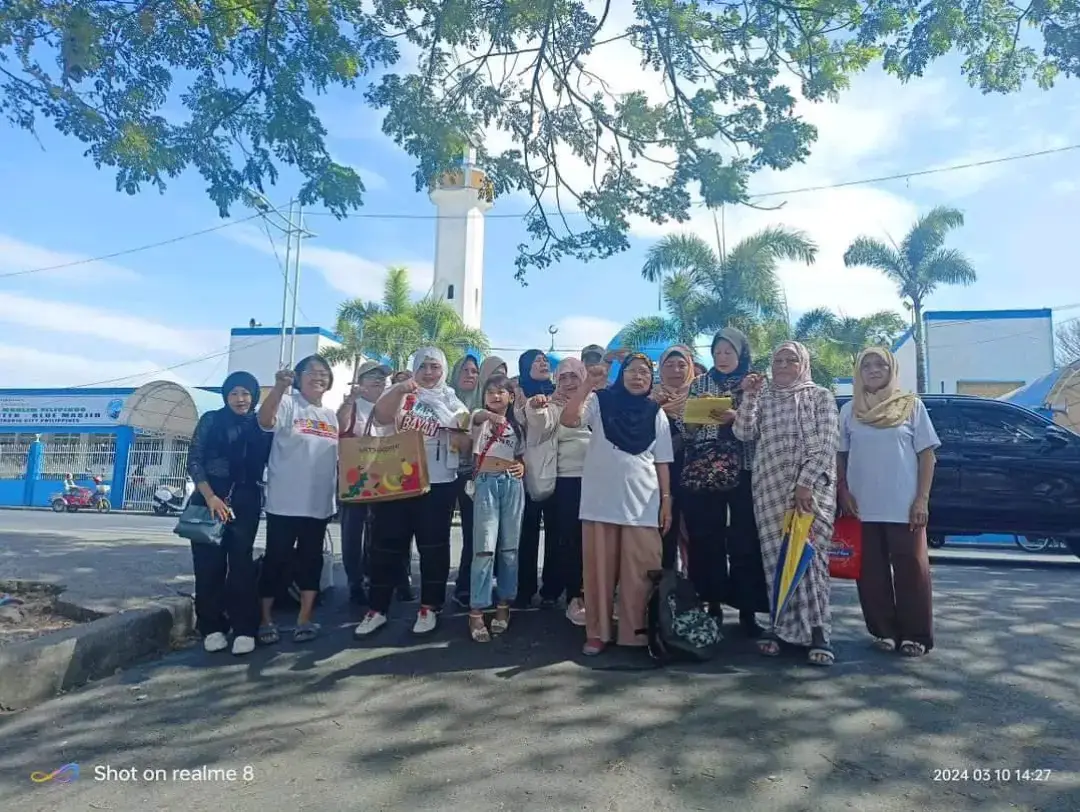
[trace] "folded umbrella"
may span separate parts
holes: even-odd
[[[785,515],[784,524],[784,536],[778,560],[773,584],[772,623],[774,627],[809,567],[814,556],[814,548],[810,540],[810,533],[814,518],[814,514],[804,514],[790,509]]]

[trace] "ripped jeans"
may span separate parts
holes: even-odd
[[[523,481],[504,473],[480,473],[475,478],[473,537],[473,553],[470,584],[470,607],[474,610],[481,610],[493,605],[493,576],[498,584],[498,598],[501,603],[510,603],[516,598],[518,578],[518,550],[525,499]]]

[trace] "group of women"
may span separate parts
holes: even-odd
[[[384,627],[394,596],[405,585],[414,541],[420,559],[421,589],[414,633],[433,632],[446,599],[452,515],[460,512],[464,543],[452,599],[468,609],[468,635],[480,644],[509,631],[512,608],[566,602],[566,618],[584,629],[584,655],[599,655],[608,645],[644,646],[651,571],[682,566],[711,613],[722,621],[725,605],[737,611],[740,630],[768,657],[788,646],[800,647],[811,664],[826,666],[836,661],[831,642],[829,547],[838,506],[862,521],[864,565],[858,593],[875,647],[918,657],[933,647],[930,579],[925,534],[937,436],[918,397],[898,391],[896,359],[885,349],[869,348],[856,360],[854,397],[839,413],[833,392],[812,382],[809,351],[797,342],[783,342],[772,355],[769,379],[753,371],[749,341],[738,329],[726,328],[714,336],[711,369],[701,368],[689,346],[672,346],[655,363],[639,352],[611,354],[595,344],[552,367],[539,349],[522,354],[512,379],[502,358],[466,356],[451,371],[440,349],[419,349],[408,377],[375,363],[365,364],[337,414],[320,404],[333,379],[329,365],[316,355],[281,373],[258,410],[258,387],[249,376],[230,376],[222,390],[227,407],[202,418],[192,446],[190,467],[200,498],[217,516],[233,516],[220,549],[194,550],[197,610],[207,650],[224,650],[231,627],[234,654],[279,641],[271,610],[285,577],[294,577],[302,599],[294,640],[311,640],[319,631],[312,615],[318,591],[327,522],[336,511],[336,440],[345,433],[417,431],[423,436],[430,490],[422,496],[368,506],[342,505],[343,555],[354,599],[368,608],[353,634],[364,639]],[[813,515],[810,564],[777,613],[776,574],[784,548],[786,517],[793,511]],[[257,588],[250,563],[258,512],[246,495],[267,454],[267,547]],[[701,397],[730,399],[704,423],[684,421],[688,401]],[[545,538],[542,577],[538,579],[540,527]],[[261,617],[253,608],[255,594],[262,598]],[[609,386],[612,361],[619,366]]]

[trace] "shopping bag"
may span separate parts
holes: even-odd
[[[369,504],[418,497],[431,491],[423,435],[418,431],[397,432],[386,436],[371,436],[372,419],[369,418],[363,436],[351,436],[351,432],[339,438],[339,501],[348,504],[365,503]]]
[[[860,519],[843,515],[835,520],[832,539],[829,549],[829,558],[830,576],[837,579],[858,580],[861,575],[862,551],[862,529]]]

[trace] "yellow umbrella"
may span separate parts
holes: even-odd
[[[772,621],[774,626],[810,565],[814,555],[814,549],[810,540],[810,532],[814,519],[814,515],[801,513],[790,509],[785,515],[784,524],[784,538],[781,548],[773,584]]]

